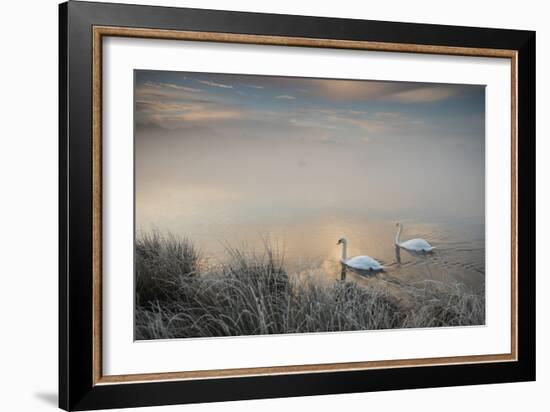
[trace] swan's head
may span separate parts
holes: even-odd
[[[402,224],[399,222],[398,221],[395,225],[396,227],[400,227]]]
[[[347,239],[344,237],[343,237],[338,240],[337,245],[344,244],[348,243],[347,242]]]

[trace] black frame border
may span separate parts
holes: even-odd
[[[535,380],[535,95],[535,31],[480,28],[267,14],[69,1],[59,6],[59,406],[66,410],[83,410],[314,395],[525,381]],[[92,286],[92,29],[94,25],[329,39],[513,50],[517,51],[518,199],[517,209],[518,251],[518,361],[493,363],[410,367],[342,372],[330,372],[180,381],[93,385]]]

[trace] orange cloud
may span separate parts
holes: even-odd
[[[421,83],[388,82],[378,81],[336,80],[329,81],[318,79],[320,80],[310,80],[315,85],[310,90],[312,94],[325,98],[336,100],[345,100],[364,101],[369,100],[388,101],[404,103],[420,103],[441,101],[458,94],[462,92],[462,88],[452,85],[429,85]]]
[[[388,96],[388,100],[406,103],[413,102],[434,102],[446,99],[456,94],[457,90],[455,88],[449,87],[436,86],[434,87],[421,87],[416,89],[408,90],[392,94]]]
[[[199,95],[203,90],[167,83],[147,82],[136,88],[136,121],[141,124],[152,124],[171,130],[183,127],[187,127],[189,122],[199,123],[204,122],[224,121],[241,118],[243,113],[215,100],[211,96]],[[216,83],[217,87],[223,86]]]

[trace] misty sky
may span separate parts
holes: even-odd
[[[202,236],[220,237],[219,232],[236,231],[245,226],[261,232],[264,224],[289,225],[311,221],[320,224],[336,216],[367,216],[372,219],[416,219],[424,222],[466,218],[484,219],[484,142],[485,86],[276,77],[154,71],[135,71],[136,224],[138,229],[169,229],[191,237]]]

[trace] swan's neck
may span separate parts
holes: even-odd
[[[400,237],[402,230],[402,225],[399,225],[397,231],[395,239],[395,245],[399,245],[400,243]]]
[[[347,259],[347,242],[342,242],[342,255],[341,259],[344,263]]]

